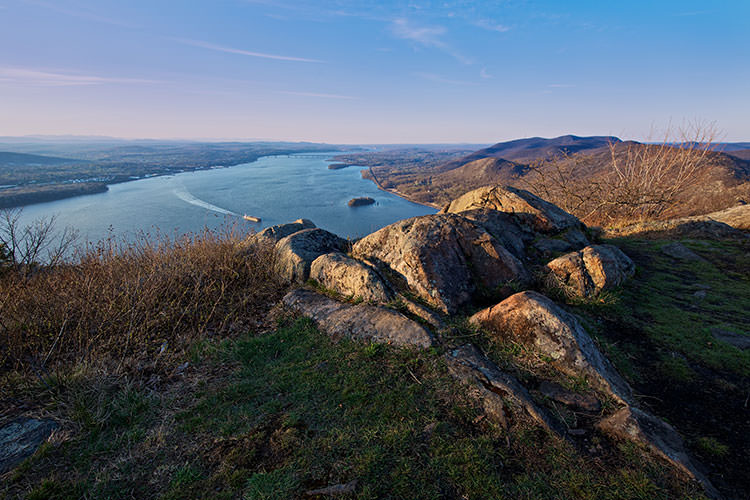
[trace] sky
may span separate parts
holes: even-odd
[[[424,1],[390,2],[286,0],[0,0],[0,137],[39,134],[96,135],[132,138],[260,139],[349,143],[490,143],[528,136],[611,135],[632,139],[648,139],[651,131],[686,121],[712,122],[726,141],[750,141],[750,1],[635,0],[607,1]]]

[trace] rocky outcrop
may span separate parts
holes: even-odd
[[[545,269],[548,273],[548,281],[570,294],[581,298],[596,296],[602,292],[618,287],[635,273],[635,264],[620,249],[612,245],[592,245],[584,248],[580,251],[570,253],[553,260],[546,265]]]
[[[574,392],[566,389],[557,383],[547,381],[543,381],[539,386],[538,390],[544,396],[571,408],[591,412],[598,412],[601,408],[601,404],[597,398],[590,394]]]
[[[636,408],[626,406],[598,423],[597,428],[604,433],[616,439],[628,440],[641,444],[657,455],[671,463],[690,477],[700,481],[710,496],[714,498],[720,498],[718,491],[713,487],[708,479],[696,468],[685,449],[683,441],[675,429],[664,421]]]
[[[512,214],[486,208],[481,208],[462,211],[460,215],[472,221],[477,225],[481,227],[496,239],[517,258],[522,261],[526,260],[526,246],[535,239],[535,233],[522,223],[517,217]]]
[[[397,299],[410,314],[419,318],[434,327],[441,328],[444,326],[444,322],[440,315],[428,307],[406,297],[402,294],[398,294]]]
[[[27,458],[34,454],[41,444],[45,442],[58,426],[54,421],[48,419],[18,418],[0,428],[0,475],[10,470]]]
[[[316,225],[311,221],[307,219],[299,219],[294,222],[271,226],[262,230],[255,235],[255,240],[267,242],[274,244],[281,239],[295,233],[303,230],[316,228]]]
[[[452,313],[469,303],[478,290],[490,292],[510,281],[525,283],[529,280],[529,275],[523,264],[486,231],[466,218],[452,214],[438,214],[411,218],[395,223],[365,237],[354,245],[352,253],[354,257],[370,262],[381,270],[398,285],[405,285],[418,296],[444,312]]]
[[[561,427],[549,417],[546,412],[535,404],[526,390],[512,375],[503,372],[472,345],[465,345],[447,353],[445,359],[449,372],[455,377],[471,387],[471,395],[480,402],[486,413],[504,426],[510,425],[512,418],[512,412],[520,412],[550,430],[561,433]]]
[[[277,256],[276,267],[278,273],[289,282],[303,283],[309,278],[311,264],[319,256],[327,253],[344,251],[347,246],[347,241],[323,229],[315,228],[298,231],[280,239],[275,246],[275,251]]]
[[[310,278],[318,281],[321,285],[346,297],[374,302],[387,302],[393,298],[393,294],[374,269],[363,263],[340,253],[328,253],[318,257],[311,263]]]
[[[597,348],[576,317],[565,311],[545,296],[536,292],[528,291],[516,294],[494,306],[480,311],[470,318],[471,323],[483,326],[499,337],[515,341],[531,348],[550,358],[553,366],[562,373],[569,376],[585,378],[592,387],[622,402],[629,402],[632,398],[632,392],[629,386]]]
[[[537,231],[547,233],[564,231],[571,228],[582,228],[583,226],[577,218],[554,205],[524,190],[507,186],[487,186],[468,192],[450,203],[441,211],[445,213],[460,213],[468,210],[479,209],[490,209],[515,214],[532,228]]]
[[[566,231],[545,237],[539,237],[533,243],[533,247],[541,256],[545,256],[578,250],[590,244],[589,240],[583,230],[578,228],[571,228]]]
[[[308,290],[298,289],[287,294],[282,300],[283,305],[300,314],[311,318],[321,330],[337,340],[345,337],[373,342],[387,343],[399,346],[412,346],[420,348],[427,348],[433,345],[433,338],[427,330],[416,322],[397,312],[383,307],[362,304],[354,305],[340,302],[320,294]]]

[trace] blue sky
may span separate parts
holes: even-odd
[[[750,1],[507,1],[485,2],[454,1],[368,2],[359,1],[225,0],[206,1],[0,0],[0,135],[67,134],[165,138],[241,138],[363,143],[467,142],[486,143],[527,136],[612,134],[628,138],[645,139],[651,129],[688,120],[714,121],[726,140],[750,140]]]

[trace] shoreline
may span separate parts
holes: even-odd
[[[2,200],[2,191],[0,191],[0,205],[3,209],[22,208],[27,206],[36,205],[91,195],[106,193],[111,185],[122,184],[168,176],[172,176],[185,173],[191,173],[200,171],[225,169],[254,163],[264,158],[282,156],[294,156],[295,153],[279,153],[260,156],[250,161],[221,165],[217,165],[189,168],[184,168],[179,171],[167,172],[148,174],[138,178],[126,178],[122,177],[103,182],[107,189],[99,191],[75,194],[62,192],[63,196],[53,197],[49,199],[36,201],[29,203],[7,205],[3,205]],[[335,153],[335,150],[330,152],[321,152],[321,156]],[[88,184],[92,184],[95,182],[80,182],[79,185]],[[313,154],[309,152],[300,152],[296,154]],[[59,185],[69,185],[61,183]],[[102,184],[102,182],[97,183]]]
[[[418,201],[411,199],[407,196],[400,192],[394,189],[388,189],[382,186],[382,184],[380,183],[372,170],[372,167],[364,167],[360,172],[367,172],[370,174],[368,176],[362,175],[362,177],[373,182],[379,190],[395,195],[403,199],[412,203],[427,207],[440,211],[443,207],[431,203]]]

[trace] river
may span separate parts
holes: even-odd
[[[21,224],[27,224],[37,219],[55,216],[57,228],[70,227],[78,230],[82,241],[96,242],[107,237],[129,240],[141,232],[175,235],[237,223],[242,230],[256,230],[301,218],[311,219],[317,226],[347,238],[358,238],[403,218],[433,213],[434,209],[410,202],[395,195],[379,190],[373,182],[361,178],[358,166],[333,171],[327,168],[332,153],[308,154],[301,155],[264,157],[254,162],[225,168],[219,168],[144,179],[111,185],[108,192],[25,206],[20,219]],[[372,206],[347,207],[349,199],[367,195],[377,201]],[[243,214],[261,217],[262,223],[253,223],[242,219]]]

